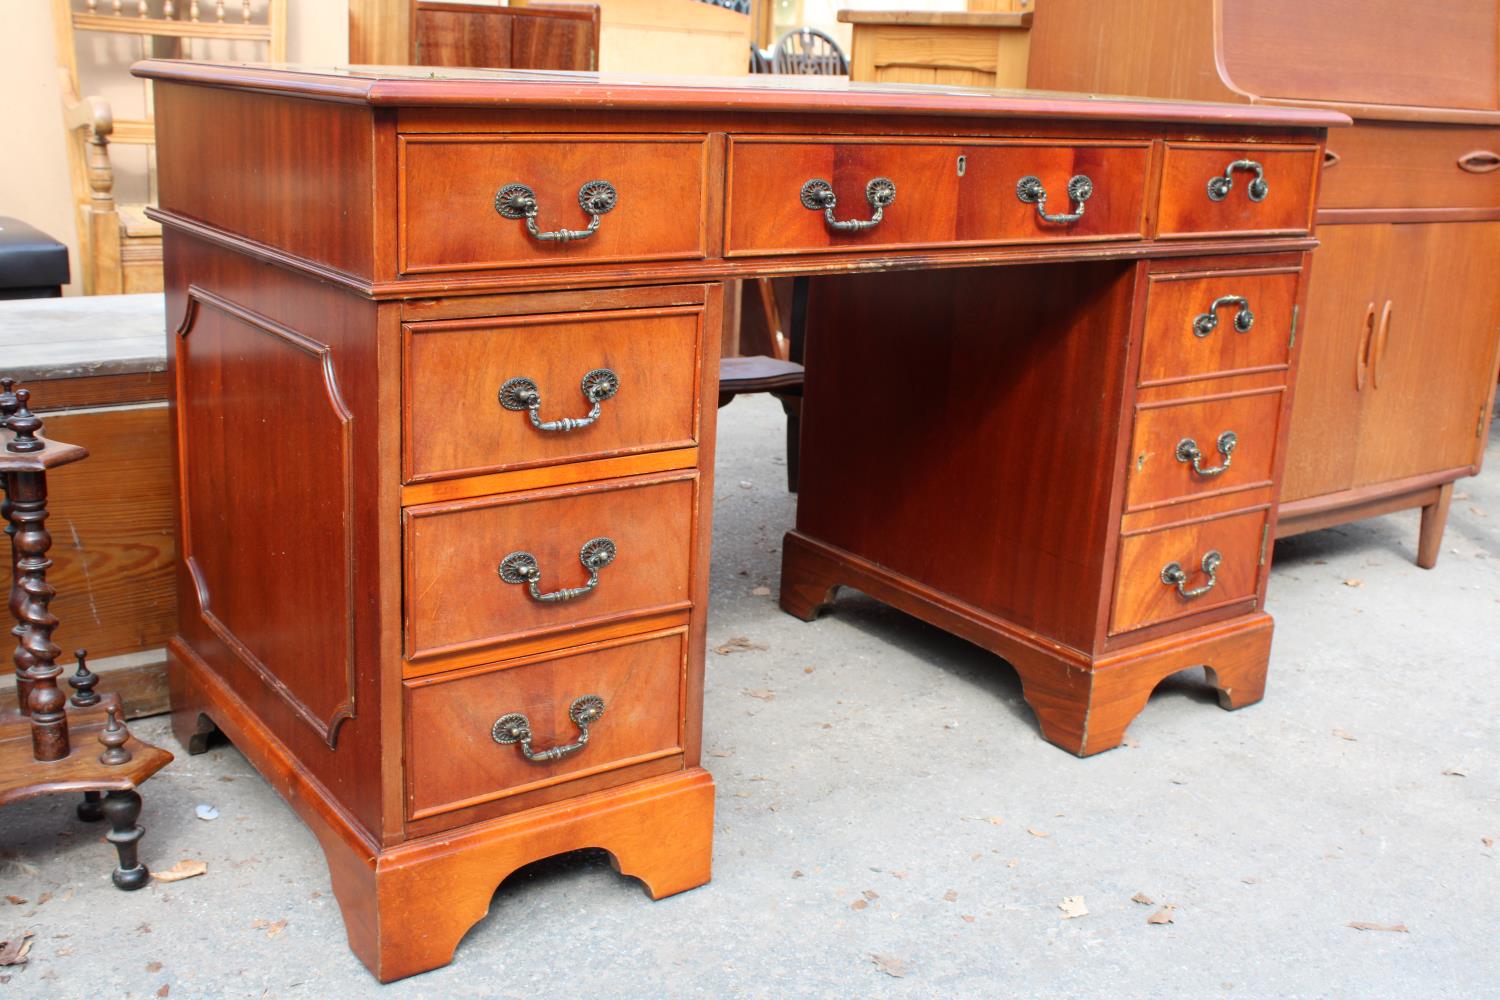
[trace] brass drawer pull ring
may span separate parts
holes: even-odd
[[[498,393],[499,402],[505,409],[517,411],[527,410],[533,427],[543,432],[567,432],[589,426],[597,421],[600,415],[602,402],[616,395],[620,384],[618,376],[610,369],[594,369],[583,376],[580,387],[583,397],[592,405],[589,414],[582,418],[565,418],[544,422],[538,414],[542,402],[538,386],[534,381],[525,377],[512,378],[504,383]]]
[[[535,239],[547,242],[568,242],[586,239],[598,230],[603,215],[611,211],[617,204],[617,191],[609,181],[594,180],[581,185],[578,194],[579,206],[591,217],[588,226],[581,230],[560,229],[547,232],[540,231],[536,223],[539,206],[533,190],[527,185],[516,183],[506,185],[497,192],[494,202],[495,209],[504,219],[525,220],[527,230]]]
[[[1184,586],[1189,576],[1178,562],[1169,563],[1161,570],[1161,580],[1163,584],[1176,587],[1177,591],[1182,598],[1190,600],[1203,596],[1213,589],[1216,584],[1216,573],[1222,562],[1222,556],[1217,550],[1211,550],[1204,555],[1201,561],[1201,568],[1208,581],[1198,588],[1189,589]]]
[[[1193,321],[1193,334],[1200,339],[1206,337],[1216,329],[1219,323],[1218,311],[1228,306],[1237,306],[1237,311],[1233,320],[1235,329],[1242,333],[1249,332],[1253,326],[1255,317],[1248,304],[1248,300],[1242,296],[1232,295],[1220,297],[1214,300],[1208,311],[1197,315]]]
[[[1232,431],[1224,431],[1218,438],[1216,444],[1218,452],[1222,455],[1224,460],[1221,465],[1205,468],[1201,463],[1203,455],[1194,439],[1186,437],[1178,443],[1175,453],[1176,460],[1183,463],[1190,463],[1194,472],[1202,477],[1209,478],[1219,476],[1231,467],[1232,454],[1237,444],[1237,435]]]
[[[834,215],[837,199],[830,183],[822,179],[811,179],[805,182],[800,191],[800,199],[803,206],[809,210],[822,212],[827,226],[838,231],[859,231],[873,228],[883,220],[884,209],[893,203],[896,193],[895,183],[888,178],[878,177],[868,181],[865,191],[866,199],[874,211],[868,220],[837,220]]]
[[[589,540],[581,547],[579,560],[589,573],[589,581],[580,587],[564,588],[544,594],[539,588],[541,573],[535,556],[525,551],[516,551],[509,554],[501,561],[497,571],[503,581],[510,584],[525,584],[532,599],[545,603],[569,601],[582,596],[598,588],[600,570],[611,563],[617,555],[615,543],[607,537],[600,537]]]
[[[1080,174],[1072,177],[1067,184],[1068,197],[1073,203],[1073,212],[1064,214],[1049,214],[1046,210],[1047,192],[1040,179],[1033,175],[1024,176],[1016,185],[1016,196],[1021,202],[1036,205],[1038,217],[1047,222],[1058,224],[1071,224],[1081,219],[1085,211],[1085,203],[1093,194],[1094,188],[1092,180],[1088,176]]]
[[[1208,197],[1214,202],[1223,201],[1230,193],[1234,184],[1233,173],[1238,170],[1254,171],[1255,176],[1248,185],[1247,192],[1249,199],[1254,202],[1261,202],[1268,196],[1269,187],[1263,166],[1258,162],[1247,159],[1232,161],[1225,169],[1223,175],[1211,178],[1207,184]]]
[[[497,719],[492,728],[492,739],[500,745],[519,744],[520,751],[527,761],[546,763],[562,759],[581,750],[587,745],[590,736],[589,727],[601,718],[605,710],[605,701],[599,695],[585,695],[574,700],[569,707],[569,717],[579,729],[579,736],[574,742],[535,752],[532,747],[534,736],[527,716],[522,713],[509,713]]]

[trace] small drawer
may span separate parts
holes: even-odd
[[[691,305],[665,308],[415,323],[405,326],[404,477],[408,483],[696,445],[698,437],[698,394],[705,306]]]
[[[1500,128],[1384,123],[1361,123],[1351,129],[1340,129],[1330,134],[1321,181],[1319,208],[1500,208]]]
[[[707,136],[615,135],[520,136],[439,134],[400,137],[399,227],[401,272],[413,273],[705,257]],[[515,196],[528,192],[535,205],[533,234]],[[598,220],[594,232],[587,233],[593,218]]]
[[[1061,145],[886,140],[801,142],[737,136],[730,144],[725,253],[730,256],[1071,240],[1139,238],[1142,234],[1149,147],[1143,143],[1084,143]],[[873,220],[882,181],[895,196],[879,208],[880,222],[863,228],[841,229],[829,223],[817,191],[833,193],[835,223],[866,222]],[[1040,215],[1066,216],[1078,206],[1068,196],[1074,176],[1089,180],[1081,216],[1049,222]],[[1018,194],[1020,182],[1034,176],[1046,200],[1039,206],[1034,190],[1025,201]]]
[[[1279,388],[1250,394],[1138,407],[1135,420],[1125,509],[1132,510],[1181,499],[1266,485],[1271,481],[1284,393]]]
[[[681,714],[687,645],[684,631],[602,645],[573,655],[552,654],[405,682],[407,816],[414,820],[681,753]],[[519,736],[530,734],[530,754],[539,757],[577,744],[585,729],[587,742],[552,759],[529,760]]]
[[[690,574],[698,483],[695,471],[654,477],[639,477],[471,500],[409,507],[405,511],[406,656],[417,659],[590,624],[686,609],[690,604]],[[534,596],[528,574],[536,576]]]
[[[1295,271],[1271,272],[1198,272],[1189,274],[1153,275],[1150,280],[1138,381],[1142,386],[1209,377],[1289,365],[1293,316],[1299,274]]]
[[[1121,537],[1117,561],[1117,574],[1110,629],[1113,635],[1256,598],[1259,586],[1265,547],[1268,511],[1264,509]]]
[[[1276,146],[1167,143],[1164,157],[1156,235],[1164,237],[1185,237],[1233,233],[1305,233],[1311,228],[1316,175],[1320,167],[1318,146]]]

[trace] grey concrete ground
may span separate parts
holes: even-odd
[[[766,649],[709,656],[705,758],[719,785],[714,882],[657,904],[593,853],[539,863],[508,879],[449,967],[381,989],[349,952],[316,841],[231,747],[178,761],[148,788],[145,860],[162,869],[185,857],[207,861],[208,875],[127,895],[109,887],[110,848],[70,816],[72,802],[40,800],[0,812],[1,890],[0,938],[35,932],[28,966],[0,970],[0,997],[566,997],[789,996],[1478,998],[1500,996],[1500,759],[1500,427],[1491,442],[1489,474],[1460,486],[1439,568],[1425,573],[1413,565],[1417,515],[1404,513],[1279,544],[1270,601],[1278,622],[1267,700],[1235,714],[1222,712],[1197,671],[1164,682],[1121,749],[1081,761],[1041,741],[1010,668],[975,648],[855,594],[817,624],[798,623],[775,608],[779,539],[794,513],[785,490],[779,407],[768,399],[740,399],[722,413],[710,645],[741,636]],[[1088,915],[1065,920],[1059,902],[1082,895]],[[175,747],[161,719],[138,731]],[[1147,923],[1162,903],[1176,905],[1172,924]],[[195,804],[215,804],[219,820],[195,819]],[[1351,922],[1405,926],[1406,931],[1351,929]]]

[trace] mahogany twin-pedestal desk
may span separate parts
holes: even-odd
[[[1298,340],[1295,333],[1325,129],[1347,119],[1322,111],[815,82],[629,81],[580,74],[407,70],[315,70],[147,61],[135,71],[153,79],[180,495],[180,633],[169,646],[178,734],[195,749],[218,726],[309,823],[325,850],[353,949],[383,981],[443,965],[506,874],[535,858],[600,846],[659,898],[709,880],[714,784],[699,764],[717,369],[724,281],[763,275],[807,276],[806,371],[798,524],[784,544],[782,607],[809,619],[847,584],[995,651],[1015,666],[1046,738],[1080,755],[1111,748],[1164,675],[1205,665],[1227,708],[1261,698],[1273,624],[1262,609]]]

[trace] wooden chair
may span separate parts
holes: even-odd
[[[850,65],[834,37],[818,29],[805,27],[785,33],[775,46],[772,59],[772,72],[779,74],[810,75],[848,75]]]
[[[764,345],[770,354],[722,357],[720,362],[718,406],[723,407],[739,395],[766,392],[780,400],[787,419],[786,436],[788,491],[797,493],[800,462],[800,420],[803,384],[802,333],[805,326],[807,283],[805,278],[793,279],[790,315],[785,323],[770,279],[761,278],[748,283],[749,295],[760,307],[769,344]]]
[[[143,209],[155,200],[154,150],[147,152],[146,199],[143,203],[116,203],[115,174],[108,149],[111,143],[153,147],[155,140],[149,86],[144,84],[146,117],[136,120],[116,119],[108,101],[98,96],[82,96],[77,45],[80,33],[117,35],[138,41],[139,57],[191,58],[194,44],[225,40],[255,47],[255,57],[272,62],[286,61],[284,0],[53,0],[54,26],[62,87],[64,125],[68,132],[70,168],[79,230],[81,268],[85,294],[118,294],[162,290],[161,226],[146,217]]]

